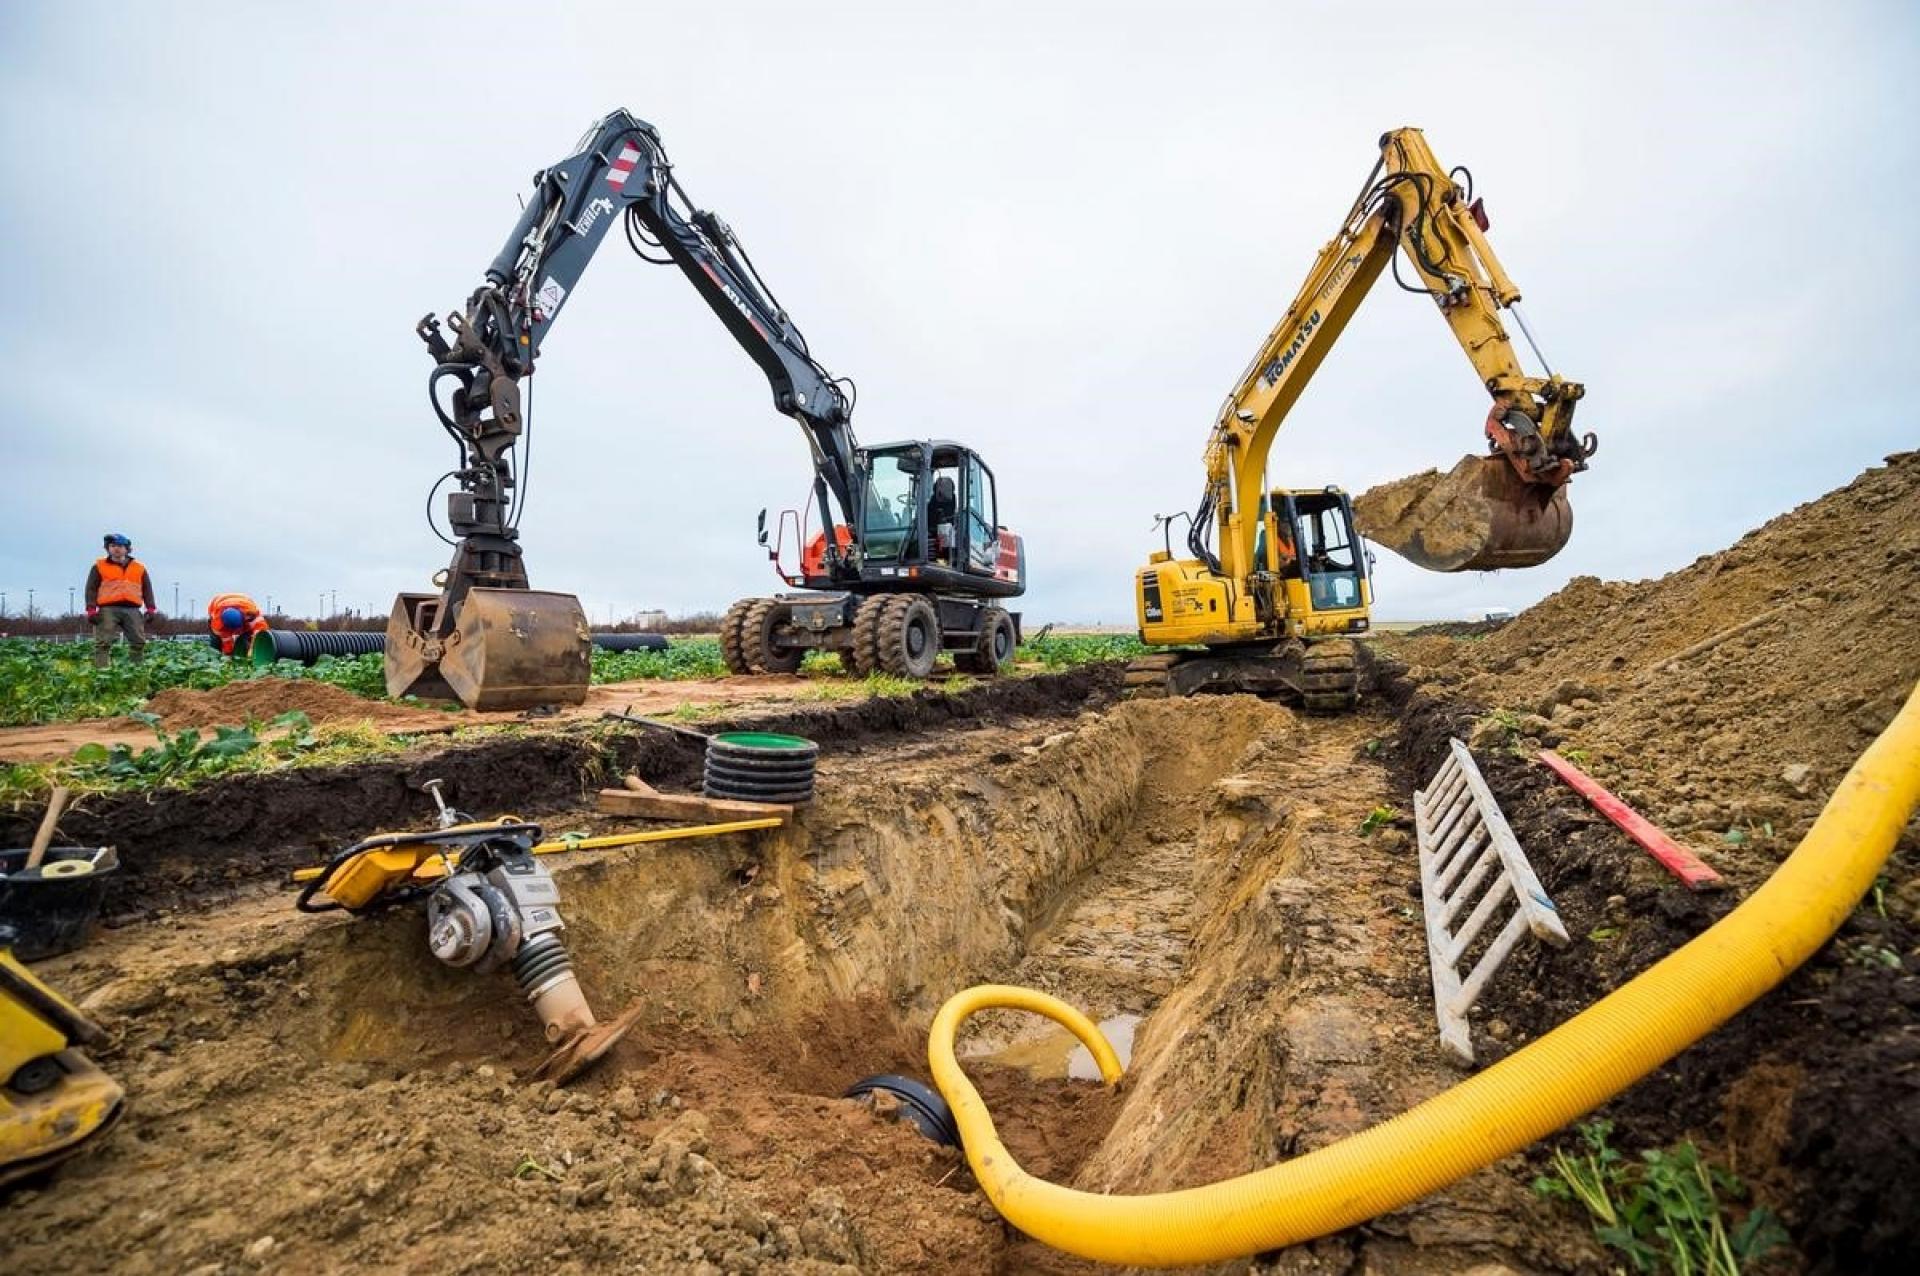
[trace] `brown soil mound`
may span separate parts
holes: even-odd
[[[1920,453],[1902,453],[1843,488],[1768,522],[1730,548],[1653,582],[1622,583],[1582,577],[1478,642],[1437,645],[1426,639],[1402,653],[1418,674],[1483,707],[1514,710],[1520,735],[1584,753],[1588,769],[1665,826],[1725,852],[1731,846],[1765,846],[1761,874],[1799,838],[1854,757],[1890,720],[1920,672]]]
[[[1485,1046],[1492,1059],[1556,1025],[1721,918],[1795,846],[1859,751],[1890,721],[1920,673],[1920,453],[1899,454],[1840,489],[1771,521],[1729,548],[1653,582],[1621,583],[1581,577],[1496,632],[1472,641],[1429,636],[1381,641],[1423,687],[1409,703],[1398,747],[1407,780],[1424,783],[1452,736],[1470,735],[1490,782],[1576,939],[1569,948],[1522,951],[1496,1000],[1511,1037]],[[1812,1270],[1905,1271],[1920,1238],[1920,1002],[1920,826],[1910,824],[1871,897],[1845,919],[1839,935],[1780,988],[1603,1109],[1636,1148],[1689,1136],[1734,1167],[1785,1220],[1795,1247]],[[1539,745],[1555,746],[1716,865],[1730,890],[1690,895],[1531,758]]]
[[[366,719],[391,730],[445,726],[450,718],[442,712],[366,699],[329,683],[277,678],[261,678],[234,682],[212,690],[170,689],[150,698],[146,710],[159,716],[167,730],[241,725],[250,720],[265,722],[282,713],[294,710],[304,711],[315,724]]]

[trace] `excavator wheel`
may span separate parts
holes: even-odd
[[[1303,704],[1310,714],[1331,714],[1349,711],[1357,705],[1359,697],[1358,654],[1354,644],[1346,640],[1330,640],[1310,644],[1302,660],[1301,679]]]
[[[857,605],[853,626],[851,651],[842,655],[843,666],[851,661],[851,672],[856,676],[864,678],[880,669],[879,634],[889,596],[876,595],[863,598]]]
[[[937,613],[930,601],[919,595],[906,594],[889,597],[879,626],[878,647],[881,669],[894,676],[916,680],[924,679],[930,674],[941,648],[941,635]]]
[[[801,648],[782,649],[775,644],[777,629],[788,621],[791,612],[787,606],[773,599],[753,600],[739,626],[741,653],[747,664],[756,672],[787,674],[795,672],[801,666],[805,653]]]
[[[752,672],[752,667],[743,650],[742,627],[748,613],[759,599],[742,599],[732,604],[723,617],[720,628],[720,641],[723,663],[730,674],[741,675]]]
[[[997,675],[1012,665],[1017,642],[1011,614],[995,606],[983,614],[980,632],[973,650],[955,653],[954,667],[959,672],[989,676]]]

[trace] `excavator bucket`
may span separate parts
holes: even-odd
[[[1552,487],[1524,482],[1504,456],[1466,456],[1445,475],[1432,470],[1371,489],[1352,502],[1359,532],[1429,571],[1454,572],[1537,566],[1553,557],[1570,538],[1573,517],[1565,486]]]
[[[585,613],[575,596],[545,591],[477,588],[468,591],[453,629],[436,642],[432,634],[437,595],[399,595],[389,622],[385,667],[388,694],[457,699],[469,708],[483,711],[518,710],[540,706],[577,704],[585,701],[589,679],[591,642]]]

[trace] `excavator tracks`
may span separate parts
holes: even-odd
[[[1343,639],[1329,639],[1308,644],[1297,641],[1244,648],[1159,651],[1130,662],[1123,678],[1123,694],[1131,698],[1154,698],[1212,693],[1245,693],[1279,698],[1318,715],[1350,712],[1359,702],[1362,656],[1357,643]]]

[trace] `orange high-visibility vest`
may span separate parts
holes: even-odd
[[[100,580],[96,598],[97,605],[141,605],[144,600],[143,584],[146,574],[145,566],[131,558],[124,564],[118,564],[108,557],[102,557],[95,564]]]
[[[236,592],[215,596],[208,605],[208,616],[210,625],[215,632],[223,632],[220,616],[226,608],[236,608],[243,613],[243,627],[248,631],[259,632],[269,628],[257,604],[248,596]]]
[[[269,628],[256,603],[245,594],[229,593],[215,596],[208,605],[208,617],[211,631],[220,641],[223,653],[231,655],[241,632],[260,633]],[[241,610],[243,617],[242,628],[235,630],[225,629],[220,614],[229,607]]]

